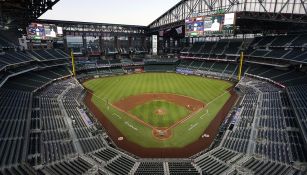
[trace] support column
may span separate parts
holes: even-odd
[[[103,46],[102,36],[99,36],[99,44],[100,52],[103,53],[103,49],[104,51]]]
[[[65,52],[68,53],[69,52],[68,47],[67,38],[66,34],[63,38],[63,43]]]
[[[83,48],[85,49],[85,53],[87,56],[87,45],[86,34],[83,34],[82,37]]]
[[[129,36],[128,39],[128,47],[131,48],[132,46],[132,36]]]
[[[114,36],[114,47],[115,49],[118,48],[118,36]]]

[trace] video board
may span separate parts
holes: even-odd
[[[202,16],[198,16],[200,17],[195,17],[187,18],[185,21],[185,36],[188,37],[196,37],[203,36],[204,34],[204,17]]]
[[[229,35],[234,33],[235,14],[234,13],[230,13],[228,14],[220,14],[209,16],[205,16],[204,21],[204,36],[217,35]]]
[[[205,36],[224,35],[231,35],[234,33],[235,25],[235,13],[229,13],[227,14],[216,14],[208,16],[199,17],[193,17],[186,19],[185,24],[186,27],[185,34],[186,37],[201,37]]]
[[[27,29],[27,35],[28,39],[41,40],[49,40],[58,39],[63,37],[63,28],[55,25],[53,24],[47,24],[31,23]]]

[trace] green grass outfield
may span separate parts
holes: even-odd
[[[85,82],[84,86],[94,92],[92,101],[123,134],[125,138],[144,147],[153,148],[178,147],[183,147],[193,142],[199,138],[207,127],[230,97],[230,93],[225,90],[232,86],[232,83],[220,80],[209,79],[196,76],[188,76],[172,73],[144,73],[142,74],[138,74],[110,77],[95,79]],[[145,93],[171,93],[181,95],[189,96],[208,104],[208,110],[204,109],[186,122],[172,129],[173,136],[170,139],[163,141],[158,140],[153,137],[151,129],[135,121],[125,114],[111,107],[107,107],[107,103],[113,103],[132,95],[138,95]]]
[[[189,115],[190,111],[186,108],[182,106],[169,102],[162,100],[155,100],[146,103],[142,105],[137,106],[133,109],[131,111],[132,115],[133,114],[142,120],[156,127],[169,127],[181,119]],[[159,110],[159,109],[165,111],[165,114],[161,116],[161,115],[156,114],[156,111]]]

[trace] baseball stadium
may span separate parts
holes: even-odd
[[[110,18],[106,13],[113,13],[119,15],[112,7],[122,8],[141,17],[150,14],[145,10],[135,11],[139,4],[122,0],[106,1],[91,0],[93,8],[87,9],[81,2],[73,1],[74,5],[65,6],[71,0],[2,0],[0,4],[0,175],[138,175],[279,175],[303,175],[307,173],[307,1],[300,0],[171,0],[178,3],[173,4],[168,0],[144,3],[150,10],[168,9],[145,25],[138,25],[140,19],[125,16],[133,24],[126,24],[102,22],[85,21],[83,17],[89,11],[95,11],[102,4],[106,5],[106,10],[96,11],[95,16]],[[67,16],[73,16],[76,20],[69,20]],[[70,15],[71,10],[80,15]],[[66,16],[65,21],[57,16]],[[47,18],[52,11],[52,18]],[[124,19],[125,15],[118,17]]]

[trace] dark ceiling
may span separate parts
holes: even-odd
[[[0,30],[4,30],[16,28],[22,28],[26,26],[29,22],[38,18],[39,17],[48,10],[52,9],[52,7],[60,0],[0,0]]]

